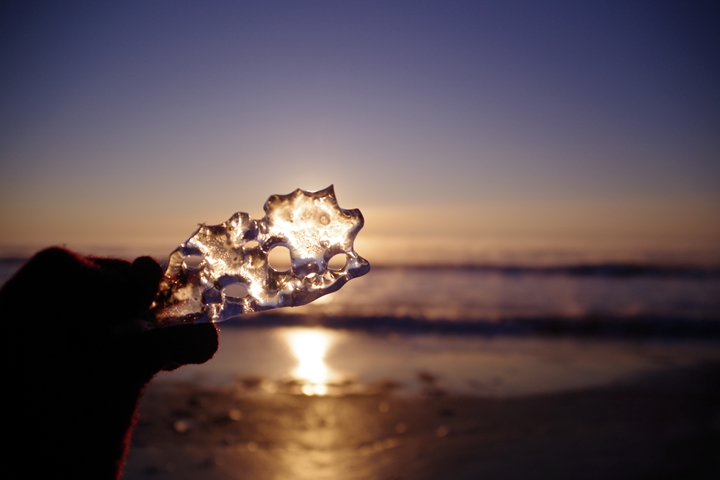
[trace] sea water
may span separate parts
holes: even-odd
[[[544,266],[382,267],[309,305],[243,317],[220,324],[220,348],[215,358],[203,365],[186,367],[157,379],[161,382],[246,386],[249,391],[325,394],[366,393],[393,387],[399,394],[428,395],[443,393],[488,396],[512,396],[598,386],[620,382],[660,370],[720,360],[720,272],[712,269],[623,264]],[[23,260],[9,259],[0,262],[0,281],[5,282],[21,265]]]
[[[627,382],[669,369],[720,361],[720,276],[714,270],[607,264],[588,266],[529,267],[377,268],[365,277],[349,283],[341,290],[307,306],[233,320],[220,325],[221,348],[214,363],[180,370],[166,380],[243,386],[248,378],[260,379],[261,390],[311,394],[341,394],[376,391],[384,386],[396,386],[395,394],[424,395],[451,394],[498,397],[548,393]],[[297,372],[302,364],[315,364],[315,381]],[[298,351],[293,338],[301,334],[312,347],[309,352]]]
[[[277,311],[285,317],[273,316],[272,321],[288,324],[301,321],[292,317],[315,319],[326,325],[348,328],[376,328],[386,325],[394,329],[440,330],[461,332],[605,334],[621,335],[648,334],[712,336],[720,334],[720,272],[707,269],[607,264],[603,265],[560,267],[409,267],[375,268],[368,276],[351,282],[341,290],[307,306]],[[266,317],[248,317],[243,321],[257,324],[266,321]]]
[[[574,333],[576,326],[593,327],[595,333],[643,333],[632,330],[641,323],[646,333],[665,333],[673,335],[716,335],[720,333],[720,270],[711,268],[624,264],[598,264],[548,267],[497,266],[421,267],[375,267],[367,276],[353,280],[338,291],[303,307],[279,309],[268,315],[246,315],[235,320],[234,324],[304,324],[308,318],[314,318],[333,326],[362,329],[388,325],[393,328],[498,331],[548,332],[552,330]],[[0,259],[0,286],[22,266],[23,259]],[[579,330],[589,334],[593,330]]]

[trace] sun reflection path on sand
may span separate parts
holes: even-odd
[[[328,391],[328,383],[331,379],[332,371],[325,362],[325,358],[330,347],[334,341],[333,335],[325,330],[317,329],[291,329],[283,332],[283,336],[290,350],[297,361],[297,365],[291,373],[295,379],[303,383],[301,390],[306,395],[326,395]]]

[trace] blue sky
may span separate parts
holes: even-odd
[[[258,215],[268,194],[335,185],[342,207],[359,207],[366,213],[368,236],[437,235],[439,230],[472,239],[489,235],[539,237],[667,238],[710,245],[720,240],[720,15],[711,2],[274,2],[201,2],[156,0],[149,2],[59,2],[53,6],[30,2],[3,5],[0,23],[0,246],[139,242],[184,240],[197,222],[219,223],[240,209]]]

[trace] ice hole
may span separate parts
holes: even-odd
[[[254,249],[260,246],[259,242],[255,240],[253,240],[246,242],[243,246],[243,247],[245,250],[249,250]]]
[[[190,272],[196,272],[202,269],[205,265],[205,261],[203,257],[198,255],[191,255],[186,257],[183,261],[183,267],[185,271]]]
[[[330,270],[337,271],[344,269],[346,265],[347,261],[346,254],[340,253],[333,256],[328,262],[327,268]]]
[[[291,266],[291,259],[290,252],[288,248],[283,246],[277,246],[272,248],[268,254],[268,262],[271,268],[273,268],[275,271],[282,272],[289,270]]]
[[[224,300],[232,303],[236,303],[248,296],[248,290],[244,285],[237,283],[226,286],[222,291],[222,295]]]

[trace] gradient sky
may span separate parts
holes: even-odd
[[[588,240],[598,245],[630,243],[641,248],[674,245],[711,249],[720,244],[720,17],[715,2],[398,2],[388,1],[202,2],[156,0],[137,2],[4,2],[0,14],[0,251],[62,243],[85,250],[134,244],[146,248],[170,248],[189,236],[197,222],[221,223],[238,209],[259,216],[267,196],[300,188],[315,190],[334,183],[341,207],[360,207],[367,218],[364,234],[378,252],[386,245],[413,250],[406,237],[415,235],[418,245],[449,237],[480,245],[542,240],[549,244]]]

